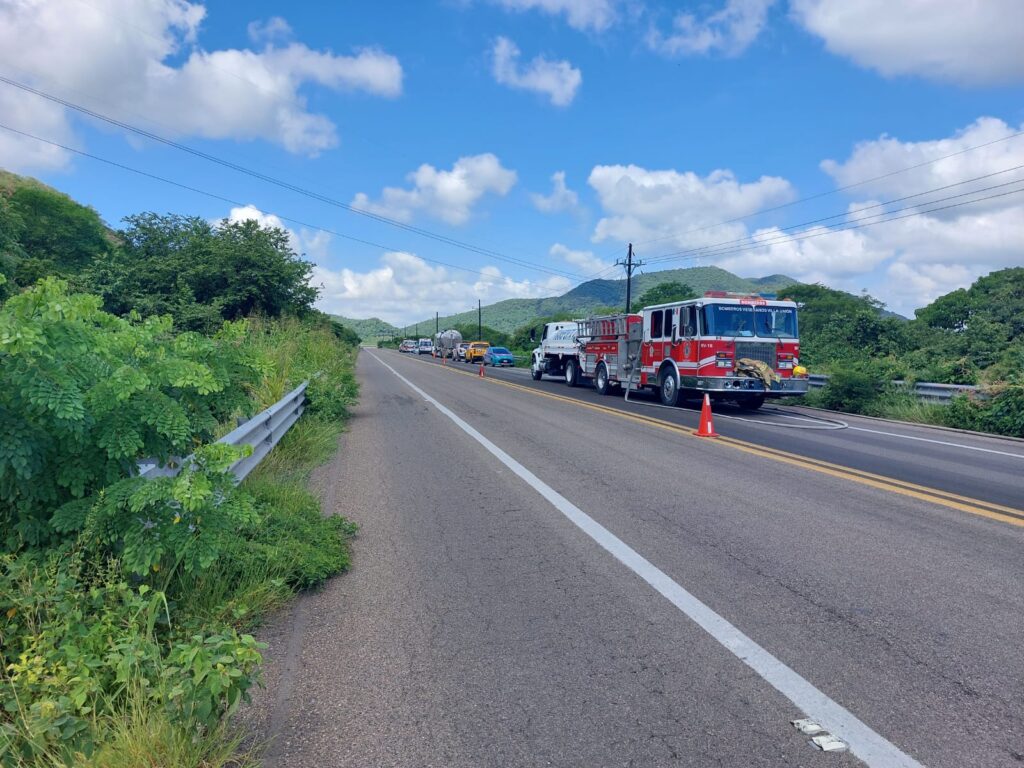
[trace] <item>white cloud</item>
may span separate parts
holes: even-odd
[[[27,97],[5,85],[0,85],[0,113],[3,117],[3,122],[13,128],[72,147],[78,144],[65,117],[64,109],[56,104],[33,97]],[[70,164],[72,154],[62,149],[0,129],[0,168],[20,173],[63,169]]]
[[[260,43],[292,38],[293,29],[283,17],[275,16],[264,21],[256,20],[249,23],[247,30],[250,39],[255,43]]]
[[[879,295],[906,313],[951,290],[969,285],[975,278],[990,271],[1021,264],[1024,235],[1024,192],[906,218],[860,230],[873,248],[892,252],[894,256],[877,288]],[[880,176],[939,157],[955,155],[904,173],[894,174],[855,188],[882,198],[894,199],[1024,165],[1024,137],[1011,136],[1024,128],[1011,126],[998,119],[985,116],[947,138],[908,143],[889,136],[857,144],[847,161],[825,161],[821,166],[840,186]],[[927,200],[954,195],[989,186],[1024,179],[1022,171],[1014,171],[909,200],[899,206],[913,205],[909,212],[927,210]],[[1024,188],[1024,183],[977,193],[976,198]],[[965,197],[937,204],[949,205],[973,199]],[[968,151],[963,150],[1005,138],[997,143]],[[854,203],[852,209],[864,204]]]
[[[498,37],[493,49],[493,76],[498,83],[517,89],[532,91],[546,95],[554,106],[567,106],[572,102],[578,89],[582,82],[581,70],[575,68],[567,61],[552,61],[538,55],[525,68],[519,65],[520,50],[512,41],[504,37]]]
[[[474,205],[488,192],[504,197],[516,182],[517,178],[515,171],[504,168],[498,158],[490,153],[459,158],[450,171],[440,170],[429,164],[424,164],[406,177],[412,185],[411,189],[385,187],[378,201],[373,201],[364,193],[358,193],[351,203],[355,207],[405,222],[410,221],[416,212],[421,211],[453,225],[462,225],[470,219]]]
[[[993,270],[1021,264],[1024,235],[1024,172],[1019,170],[883,207],[865,209],[881,200],[904,197],[1024,164],[1024,138],[1012,135],[1024,129],[993,118],[981,118],[947,138],[909,143],[887,136],[857,144],[845,161],[827,160],[821,166],[842,187],[869,178],[882,177],[847,192],[858,197],[847,205],[846,214],[830,226],[785,231],[770,226],[751,233],[743,221],[713,226],[788,201],[794,194],[787,180],[769,177],[743,185],[728,171],[717,171],[706,177],[670,170],[653,171],[634,166],[596,166],[589,177],[605,213],[595,229],[594,240],[639,241],[642,259],[677,250],[704,249],[700,259],[749,277],[782,272],[802,281],[823,283],[855,292],[865,288],[903,314],[911,315],[914,309]],[[977,197],[1020,189],[1018,194],[929,213],[926,201],[1016,180],[1021,183],[980,193]],[[915,215],[854,229],[845,229],[868,216],[905,207]],[[653,268],[688,265],[686,259],[650,263]],[[892,173],[920,163],[922,167],[903,173]],[[946,201],[937,205],[963,202],[971,197]],[[933,163],[922,164],[946,155],[955,155]],[[979,149],[962,150],[996,141]]]
[[[1024,165],[1024,137],[1012,136],[1024,127],[1014,127],[994,118],[981,118],[947,138],[909,143],[887,136],[857,144],[847,161],[825,160],[821,166],[841,187],[878,176],[877,180],[855,187],[851,194],[870,194],[879,199],[895,199],[950,185],[956,186],[896,204],[859,212],[877,201],[868,199],[850,203],[845,224],[867,216],[906,207],[903,218],[828,235],[792,241],[765,242],[780,235],[778,230],[763,230],[754,236],[764,247],[752,247],[741,253],[721,257],[720,266],[754,274],[767,270],[789,274],[804,281],[822,281],[837,287],[865,286],[896,310],[907,314],[952,290],[969,285],[976,278],[993,270],[1020,265],[1024,238],[1024,173],[1017,170],[960,186],[958,182]],[[929,213],[928,201],[1016,180],[1022,183],[938,203],[940,207],[1017,189],[1020,193]],[[830,230],[814,229],[795,233],[797,237]],[[892,173],[918,164],[922,166],[903,173]],[[938,156],[946,159],[923,165]],[[985,144],[981,149],[963,150]]]
[[[913,265],[900,261],[890,264],[883,277],[886,286],[887,300],[891,307],[907,316],[913,316],[913,310],[926,305],[943,295],[957,288],[968,286],[981,276],[991,271],[991,267],[978,265]]]
[[[855,194],[863,193],[891,198],[915,194],[1024,164],[1024,136],[1012,136],[1024,130],[1024,122],[1016,128],[994,117],[982,117],[950,137],[936,140],[905,143],[891,136],[858,143],[847,161],[826,160],[820,166],[842,187],[864,180],[886,176],[875,181],[857,186]],[[988,180],[938,193],[934,197],[949,195],[975,188],[1009,181],[1020,176],[1019,172],[996,175]],[[890,172],[918,165],[922,166],[909,171],[887,176]],[[1017,205],[1012,198],[1008,202],[989,205]],[[946,158],[926,165],[922,164],[939,157]],[[987,144],[979,149],[969,149]]]
[[[375,49],[362,49],[349,56],[315,51],[297,42],[279,47],[268,45],[263,50],[229,49],[208,51],[195,46],[207,8],[184,0],[98,0],[94,3],[56,3],[45,0],[0,3],[0,66],[41,89],[63,94],[132,123],[144,118],[160,132],[175,135],[238,140],[261,139],[276,143],[293,152],[313,154],[338,144],[335,126],[326,116],[311,112],[301,91],[310,83],[341,91],[360,91],[391,98],[401,93],[403,69],[395,57]],[[18,91],[14,97],[6,96],[5,117],[25,121],[24,115],[39,112],[40,98]],[[46,138],[72,133],[66,113]],[[20,157],[0,154],[0,165],[16,165]],[[282,30],[273,22],[257,31]]]
[[[1019,0],[988,0],[966,3],[943,0],[916,0],[912,2],[894,2],[886,0],[791,0],[792,13],[798,22],[823,39],[829,51],[850,58],[862,66],[874,69],[887,76],[915,75],[969,85],[982,85],[1024,81],[1024,56],[1021,51],[1021,41],[1024,37],[1024,11]]]
[[[861,231],[833,231],[826,227],[815,227],[787,233],[774,226],[757,230],[751,236],[749,242],[735,246],[744,250],[719,257],[715,263],[723,268],[746,276],[760,276],[782,273],[805,282],[825,282],[830,284],[870,272],[893,255],[893,249],[873,241]]]
[[[604,31],[616,21],[615,0],[496,0],[504,9],[522,12],[532,10],[537,10],[552,15],[564,14],[570,26],[579,30]]]
[[[726,0],[725,6],[702,19],[686,11],[680,12],[674,17],[671,32],[665,35],[653,26],[647,37],[647,44],[653,50],[668,56],[700,55],[718,52],[729,57],[739,55],[757,38],[765,24],[768,12],[776,0]]]
[[[561,259],[572,266],[576,272],[585,277],[590,278],[594,277],[599,273],[610,269],[614,266],[614,262],[601,259],[591,251],[573,250],[559,242],[551,246],[549,253],[552,257]]]
[[[742,221],[715,227],[724,220],[745,216],[763,208],[789,201],[794,196],[792,187],[784,178],[764,176],[754,182],[742,183],[729,170],[716,170],[703,178],[694,173],[671,170],[650,170],[634,165],[594,166],[588,180],[597,194],[606,215],[598,221],[593,238],[597,242],[611,238],[624,242],[641,242],[657,240],[659,244],[647,246],[652,251],[698,247],[745,236],[748,231]]]
[[[271,227],[284,230],[288,233],[290,246],[297,253],[313,261],[321,261],[327,258],[330,245],[333,239],[330,233],[320,230],[312,230],[304,228],[296,230],[288,226],[277,215],[265,213],[254,205],[250,204],[245,206],[233,207],[226,218],[231,222],[239,222],[249,220],[254,220],[262,227]]]
[[[505,275],[491,265],[479,270],[484,274],[474,277],[462,271],[432,265],[416,255],[403,252],[389,252],[382,255],[379,266],[366,272],[359,272],[346,268],[336,270],[316,266],[311,282],[322,289],[318,307],[326,312],[357,318],[375,316],[397,325],[401,325],[421,319],[434,313],[449,314],[468,310],[478,297],[486,304],[509,298],[535,298],[561,294],[572,285],[566,278],[552,277],[542,281],[516,280]]]
[[[543,213],[556,213],[566,211],[576,212],[579,207],[578,196],[576,192],[567,188],[565,180],[565,171],[558,171],[551,176],[553,187],[552,193],[547,196],[535,193],[530,196],[535,207]]]

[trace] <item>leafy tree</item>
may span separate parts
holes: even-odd
[[[883,306],[880,302],[868,296],[856,296],[846,292],[833,289],[820,284],[802,284],[787,287],[784,292],[786,297],[802,305],[799,314],[800,333],[802,338],[813,337],[823,329],[825,325],[840,315],[850,315],[864,313],[878,315]]]
[[[976,372],[993,369],[986,377],[991,380],[1021,374],[1017,368],[1021,350],[1024,346],[1024,268],[1017,267],[997,271],[981,278],[968,288],[953,291],[916,312],[916,324],[921,326],[924,356],[947,365],[953,363]]]
[[[145,213],[125,218],[127,227],[120,233],[124,246],[110,258],[95,265],[83,277],[84,286],[103,297],[105,309],[122,316],[134,310],[144,315],[170,314],[179,328],[205,332],[215,330],[223,320],[233,320],[256,313],[275,318],[284,314],[309,314],[319,291],[309,284],[313,264],[300,259],[291,248],[287,232],[278,228],[264,228],[254,221],[210,223],[199,217]]]
[[[633,303],[632,311],[636,312],[646,306],[689,300],[699,296],[689,285],[673,281],[658,284],[645,292]]]
[[[45,265],[44,274],[71,275],[85,268],[112,249],[114,244],[109,231],[96,211],[80,204],[63,194],[41,186],[25,185],[17,188],[12,192],[9,204],[18,220],[17,235],[18,244],[24,255],[37,259]]]

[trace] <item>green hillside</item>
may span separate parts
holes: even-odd
[[[389,338],[393,335],[399,335],[399,330],[390,324],[378,318],[359,319],[349,318],[338,315],[331,315],[331,317],[342,325],[352,330],[359,335],[364,342],[368,342],[381,338]]]
[[[615,280],[592,280],[581,284],[561,296],[537,299],[508,299],[482,308],[483,324],[505,332],[511,332],[536,318],[561,313],[584,313],[599,307],[625,305],[626,280]],[[709,290],[721,290],[755,292],[776,291],[798,282],[784,275],[776,275],[760,278],[741,278],[719,267],[695,267],[654,272],[635,276],[633,282],[634,298],[658,284],[675,281],[690,285],[699,293]],[[440,327],[477,323],[477,312],[472,310],[441,318]],[[434,317],[420,321],[421,327],[433,328]]]

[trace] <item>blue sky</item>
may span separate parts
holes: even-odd
[[[1024,19],[1015,0],[950,1],[743,0],[673,3],[644,0],[461,0],[378,3],[190,3],[183,0],[0,0],[0,75],[364,210],[472,246],[467,250],[377,221],[202,161],[0,82],[0,123],[236,201],[235,205],[163,184],[0,129],[0,167],[37,176],[95,208],[115,227],[125,215],[146,210],[192,213],[212,219],[253,217],[291,229],[296,247],[314,262],[324,310],[360,317],[375,315],[399,324],[508,297],[556,295],[591,275],[620,276],[611,266],[631,240],[650,270],[713,263],[747,276],[781,273],[857,292],[864,288],[904,313],[993,269],[1022,264],[1024,181],[1024,125]],[[856,218],[903,208],[914,216],[844,231]],[[878,176],[887,178],[804,202],[800,199]],[[858,208],[913,195],[908,201],[857,213]],[[930,207],[970,203],[929,214]],[[296,219],[336,235],[277,218]]]

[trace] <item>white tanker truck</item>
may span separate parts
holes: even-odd
[[[434,340],[435,352],[437,356],[455,359],[458,346],[463,340],[461,333],[453,328],[436,334]]]

